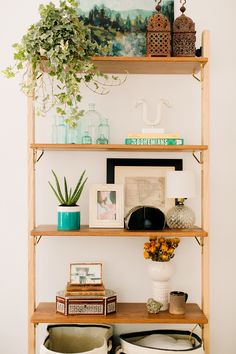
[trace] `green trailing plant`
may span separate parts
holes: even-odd
[[[71,189],[73,188],[68,188],[66,177],[64,177],[64,192],[63,192],[61,187],[57,176],[53,170],[52,171],[55,181],[55,188],[49,180],[48,182],[61,206],[76,206],[79,199],[84,188],[85,184],[87,180],[87,176],[85,179],[84,176],[86,171],[84,170],[80,177],[74,190]]]
[[[32,95],[35,99],[37,115],[44,115],[52,108],[56,109],[57,114],[65,116],[67,122],[70,126],[75,127],[83,112],[78,109],[78,105],[82,99],[80,86],[83,83],[93,91],[102,94],[108,93],[106,86],[112,86],[117,78],[113,76],[111,84],[106,81],[108,77],[98,70],[91,60],[91,56],[105,55],[109,49],[109,45],[102,46],[91,40],[91,30],[79,19],[78,8],[79,4],[77,0],[61,0],[57,8],[53,2],[39,6],[39,13],[40,17],[39,21],[31,25],[19,43],[13,44],[15,65],[7,67],[3,72],[8,78],[13,77],[20,72],[23,72],[22,89],[27,95]],[[104,80],[99,81],[97,77],[103,77]]]

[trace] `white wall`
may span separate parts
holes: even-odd
[[[233,219],[236,169],[234,163],[235,113],[234,96],[236,75],[234,61],[235,54],[234,21],[236,6],[234,0],[228,0],[218,4],[211,0],[207,2],[201,0],[187,2],[188,13],[196,22],[199,45],[201,31],[206,28],[211,31],[211,89],[212,116],[211,127],[211,257],[211,354],[234,354],[235,350],[233,342],[236,288],[233,275],[234,263],[234,248]],[[27,164],[26,99],[19,90],[19,79],[7,80],[0,75],[2,124],[0,143],[1,147],[1,193],[2,197],[1,218],[2,229],[1,236],[0,278],[1,282],[0,308],[1,318],[0,325],[1,353],[10,354],[27,353]],[[106,285],[117,290],[120,301],[145,301],[150,294],[150,285],[146,275],[146,266],[142,256],[143,239],[88,238],[52,240],[45,238],[40,243],[37,249],[39,262],[41,266],[37,273],[38,301],[53,301],[56,291],[64,287],[68,278],[69,262],[78,261],[102,260],[104,264],[104,280]],[[152,111],[158,98],[165,97],[172,101],[173,109],[164,111],[166,127],[173,131],[179,130],[187,142],[198,142],[199,134],[199,90],[198,83],[190,77],[183,78],[179,81],[172,77],[131,76],[123,86],[114,88],[108,96],[96,96],[85,90],[82,109],[91,101],[96,102],[98,110],[110,119],[113,142],[121,142],[126,133],[141,126],[140,112],[134,108],[134,101],[140,98],[147,99]],[[36,217],[39,223],[55,222],[55,200],[47,184],[51,167],[61,175],[66,172],[72,180],[86,167],[90,183],[105,183],[105,160],[109,153],[61,154],[47,153],[37,166],[37,178],[39,182],[38,205],[41,210]],[[37,17],[38,0],[9,1],[1,4],[0,38],[1,48],[1,70],[10,63],[12,58],[11,44],[19,40],[25,30]],[[176,273],[172,280],[171,287],[188,291],[191,301],[200,302],[199,249],[193,240],[183,240],[176,253],[175,261]],[[46,140],[50,137],[50,119],[38,122],[40,138]],[[88,222],[88,184],[81,201],[83,223]],[[195,162],[185,154],[184,159],[185,168],[197,167]],[[120,153],[113,153],[112,157],[147,157],[147,155],[135,153],[132,156]],[[167,158],[171,155],[150,154],[149,158],[158,157]],[[192,203],[199,215],[199,198]],[[39,339],[44,335],[39,329]],[[124,117],[125,127],[121,122]]]

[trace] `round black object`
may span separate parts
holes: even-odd
[[[159,209],[154,207],[144,206],[140,206],[132,209],[128,214],[125,219],[125,225],[127,229],[134,230],[161,230],[164,228],[165,224],[165,216],[163,212]]]

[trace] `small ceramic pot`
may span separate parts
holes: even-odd
[[[58,230],[79,230],[80,228],[80,207],[78,206],[58,206],[57,212],[58,220]]]

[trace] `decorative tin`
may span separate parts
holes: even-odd
[[[161,14],[161,0],[160,0],[156,7],[157,13],[152,16],[148,19],[147,31],[146,36],[146,46],[147,56],[161,56],[165,57],[167,56],[171,56],[171,34],[170,23],[167,17]]]
[[[180,11],[183,13],[177,18],[176,18],[173,24],[173,56],[195,56],[195,49],[196,37],[195,24],[191,18],[187,17],[184,13],[186,10],[185,6],[186,0],[184,0],[184,4],[181,6]]]
[[[56,311],[64,315],[107,315],[116,312],[116,307],[117,297],[115,293],[111,290],[106,290],[105,296],[65,296],[64,291],[58,292],[56,296]]]

